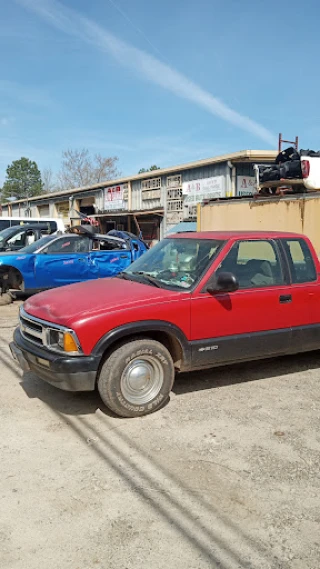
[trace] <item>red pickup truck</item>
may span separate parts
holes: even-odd
[[[20,325],[15,331],[11,349],[13,356],[24,370],[30,370],[49,383],[65,390],[82,391],[94,390],[97,386],[103,401],[114,413],[126,417],[140,416],[157,410],[168,400],[176,372],[201,369],[227,364],[320,349],[320,265],[314,250],[308,239],[301,235],[275,232],[207,232],[178,234],[163,240],[116,277],[67,286],[38,294],[26,301],[20,311]]]

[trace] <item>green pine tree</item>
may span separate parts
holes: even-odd
[[[146,173],[150,171],[159,170],[160,168],[160,167],[156,165],[152,165],[149,169],[141,168],[138,173],[139,174]]]
[[[42,185],[41,174],[35,161],[28,160],[30,159],[23,157],[19,160],[13,161],[7,168],[6,172],[7,174],[2,190],[2,198],[5,200],[10,197],[14,197],[18,199],[29,198],[38,195],[42,193]]]

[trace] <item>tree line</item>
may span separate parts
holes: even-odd
[[[13,199],[21,199],[28,198],[46,193],[62,191],[68,189],[83,187],[118,178],[121,174],[117,167],[118,160],[118,156],[105,157],[100,154],[90,155],[89,150],[84,148],[80,150],[67,149],[62,154],[62,161],[61,168],[57,175],[54,174],[51,168],[45,168],[41,173],[36,162],[24,157],[14,161],[6,168],[6,178],[0,193],[1,201],[4,202]],[[148,169],[142,168],[138,173],[142,173],[159,169],[155,164]]]
[[[43,193],[55,192],[90,185],[117,178],[120,174],[117,168],[118,156],[104,157],[98,153],[92,157],[87,149],[76,150],[68,149],[63,152],[61,168],[56,176],[51,169],[46,167],[41,173],[36,162],[24,157],[14,161],[7,166],[6,173],[6,178],[1,191],[3,201],[13,198],[20,199],[27,198],[39,195]]]

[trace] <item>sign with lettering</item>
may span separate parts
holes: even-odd
[[[255,178],[254,176],[237,176],[237,195],[242,196],[251,196],[255,194],[256,193]]]
[[[216,177],[206,178],[200,179],[187,182],[183,182],[182,187],[182,192],[184,196],[184,203],[192,205],[193,204],[199,203],[206,199],[210,199],[226,197],[225,180],[224,176],[214,176]]]
[[[105,188],[105,192],[104,209],[107,211],[127,209],[127,201],[126,203],[127,195],[127,184],[121,184],[116,186]]]

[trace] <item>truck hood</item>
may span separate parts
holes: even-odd
[[[154,287],[154,286],[117,278],[106,278],[65,286],[40,293],[27,300],[24,304],[24,308],[27,313],[43,320],[70,327],[73,322],[89,317],[97,316],[103,313],[108,313],[132,308],[140,304],[153,303],[157,301],[170,301],[182,293]]]

